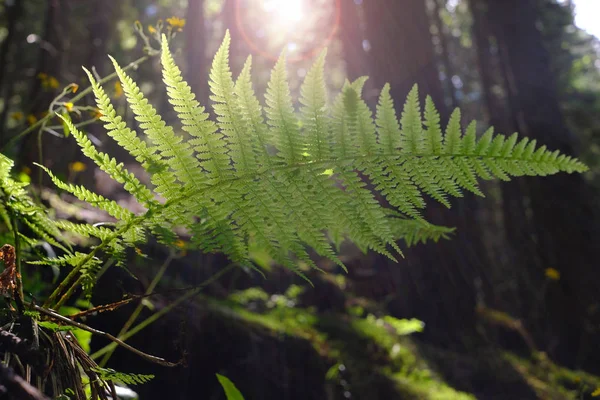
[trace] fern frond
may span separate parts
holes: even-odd
[[[269,153],[269,147],[273,145],[273,139],[271,131],[265,126],[262,108],[253,90],[251,80],[251,72],[252,59],[250,55],[246,61],[242,70],[236,81],[235,88],[235,92],[242,117],[244,126],[246,127],[246,135],[253,139],[253,146],[258,162],[263,166],[271,167],[272,161],[272,157]]]
[[[214,122],[208,119],[208,114],[195,98],[188,84],[183,80],[180,69],[176,65],[168,46],[167,38],[163,34],[161,59],[163,67],[163,80],[166,86],[170,102],[173,106],[183,126],[183,130],[195,138],[189,142],[197,153],[201,161],[200,163],[211,179],[221,179],[227,177],[230,173],[229,158],[222,133],[218,131]]]
[[[156,187],[157,192],[164,195],[168,192],[172,192],[176,191],[173,185],[176,178],[167,171],[167,166],[155,153],[154,149],[148,148],[145,142],[139,139],[134,131],[128,128],[126,124],[123,120],[116,112],[111,102],[109,97],[104,90],[96,81],[93,76],[88,70],[84,68],[92,87],[98,109],[101,115],[100,120],[105,123],[104,127],[108,135],[114,139],[119,145],[130,153],[141,165],[151,177],[152,182]]]
[[[215,56],[211,67],[209,84],[212,93],[211,98],[218,123],[228,143],[229,153],[237,174],[240,175],[248,172],[255,171],[257,166],[251,138],[245,131],[242,114],[234,97],[234,91],[235,85],[232,78],[232,74],[229,65],[229,54],[230,40],[229,31],[227,31],[224,39]]]
[[[396,242],[403,239],[408,245],[447,237],[453,230],[428,224],[421,215],[426,195],[450,207],[449,197],[460,197],[465,189],[482,196],[478,180],[497,178],[507,180],[514,176],[552,174],[560,171],[581,172],[587,169],[582,163],[515,135],[506,138],[489,130],[478,139],[475,123],[469,124],[463,134],[459,111],[455,111],[444,130],[440,124],[440,117],[431,98],[427,97],[422,111],[416,86],[410,92],[398,119],[388,84],[381,91],[375,115],[362,98],[366,76],[345,84],[329,110],[324,75],[325,51],[319,56],[301,86],[299,113],[295,109],[287,82],[285,54],[281,55],[272,71],[266,92],[264,113],[252,87],[250,57],[234,83],[229,65],[230,38],[228,32],[213,61],[210,73],[210,85],[217,121],[211,122],[182,76],[164,38],[161,59],[168,98],[190,138],[187,142],[162,120],[130,77],[113,61],[130,107],[153,146],[147,146],[117,115],[103,89],[89,77],[108,133],[149,172],[156,191],[165,199],[164,204],[153,202],[139,224],[131,224],[133,215],[116,204],[81,187],[64,183],[50,175],[58,186],[110,213],[127,229],[114,241],[114,231],[59,224],[64,229],[101,238],[106,248],[120,258],[127,247],[144,240],[149,231],[165,243],[175,241],[174,229],[181,226],[193,235],[191,245],[208,252],[224,252],[235,262],[250,266],[248,243],[258,244],[276,261],[302,275],[300,264],[317,267],[309,255],[308,248],[344,267],[328,238],[347,238],[363,249],[371,249],[395,260],[396,254],[402,254]],[[82,132],[74,130],[74,136],[86,154],[118,181],[123,181],[142,203],[152,200],[150,189],[138,186],[138,181],[113,159],[97,151]]]
[[[134,214],[122,207],[118,205],[115,201],[109,200],[104,197],[93,192],[79,185],[68,184],[62,181],[58,178],[47,168],[39,164],[34,163],[46,172],[57,187],[72,194],[80,200],[85,202],[106,212],[118,220],[126,221],[131,220],[134,216]]]
[[[38,265],[50,265],[65,266],[69,265],[71,266],[75,266],[81,263],[88,255],[88,254],[77,252],[76,253],[52,258],[43,258],[39,260],[33,261],[28,261],[29,264]]]
[[[293,165],[303,160],[303,155],[306,150],[301,137],[297,119],[294,114],[294,109],[287,81],[286,62],[285,53],[282,53],[272,71],[265,96],[267,121],[272,130],[278,151],[278,156],[288,165]]]
[[[135,82],[129,77],[111,56],[111,60],[117,73],[131,109],[140,125],[140,127],[154,144],[156,149],[162,160],[168,163],[181,183],[187,184],[194,188],[200,187],[206,179],[198,161],[193,155],[193,151],[187,142],[183,142],[183,139],[175,134],[172,128],[165,123],[140,90]]]
[[[73,135],[82,150],[82,153],[93,161],[114,180],[124,185],[124,189],[130,193],[139,203],[143,204],[148,207],[157,204],[151,191],[136,178],[135,175],[129,172],[122,163],[118,163],[115,159],[104,153],[98,151],[85,134],[77,129],[70,120],[60,116],[60,117]]]
[[[65,231],[75,233],[79,235],[87,238],[91,237],[95,237],[104,240],[108,240],[111,236],[113,234],[113,230],[104,227],[87,224],[79,224],[75,223],[65,220],[60,220],[56,222],[56,226]]]
[[[143,374],[125,373],[119,372],[113,369],[107,368],[95,367],[91,369],[96,373],[97,373],[99,378],[106,381],[116,381],[128,385],[132,385],[143,384],[148,382],[154,378],[155,376],[151,374]]]
[[[307,150],[312,160],[321,160],[329,158],[331,151],[330,146],[331,140],[330,125],[327,107],[327,100],[326,85],[324,75],[325,59],[327,53],[325,49],[308,72],[304,81],[300,89],[301,96],[300,98],[302,118],[305,133],[307,137]]]

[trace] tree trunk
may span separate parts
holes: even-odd
[[[186,58],[187,64],[185,77],[201,105],[207,107],[209,103],[208,71],[207,66],[209,62],[206,53],[206,34],[204,14],[204,1],[198,0],[189,0],[186,16],[187,23],[185,28],[186,42]]]
[[[386,267],[380,267],[372,285],[377,291],[377,297],[393,296],[389,308],[397,316],[422,318],[427,325],[425,336],[434,343],[457,348],[467,348],[466,338],[471,337],[475,328],[476,284],[480,281],[486,284],[485,271],[489,267],[478,227],[478,208],[474,198],[465,193],[465,197],[456,203],[451,211],[445,209],[437,203],[431,201],[425,214],[428,220],[438,224],[458,227],[452,241],[442,241],[437,244],[420,245],[408,251],[401,265],[391,265],[379,258],[375,262]],[[365,5],[367,32],[372,48],[368,55],[374,86],[380,89],[386,81],[390,83],[398,112],[402,107],[407,93],[415,83],[419,84],[421,99],[427,94],[431,96],[439,108],[443,120],[447,120],[448,112],[446,108],[430,31],[430,23],[424,1],[418,0],[373,0]]]
[[[540,345],[553,356],[571,364],[586,351],[590,365],[600,359],[600,352],[585,346],[593,333],[590,327],[599,326],[600,316],[595,310],[600,286],[596,263],[600,255],[598,249],[597,209],[593,191],[581,175],[563,174],[549,178],[526,179],[520,188],[529,203],[525,209],[535,229],[527,238],[513,229],[522,227],[521,216],[511,213],[512,207],[506,208],[507,234],[513,241],[522,242],[517,266],[528,268],[529,287],[542,294],[543,310],[530,309],[530,320]],[[506,51],[506,63],[509,67],[509,98],[520,132],[566,154],[573,155],[577,153],[578,139],[567,127],[558,102],[555,78],[550,68],[550,58],[538,26],[539,11],[535,0],[506,0],[501,2],[486,0],[490,13],[498,21],[495,25],[497,40]],[[544,271],[547,267],[560,271],[561,279],[544,293]],[[509,185],[503,189],[514,195]],[[531,314],[538,311],[543,315]],[[510,237],[519,233],[520,237]]]
[[[365,35],[359,14],[363,6],[357,5],[353,0],[341,1],[340,8],[341,18],[340,35],[343,45],[344,56],[346,68],[346,76],[351,81],[368,74],[367,55],[363,46]]]

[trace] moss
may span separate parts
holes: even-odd
[[[326,381],[344,392],[348,391],[356,398],[399,398],[433,400],[467,400],[477,398],[474,394],[463,392],[473,387],[470,382],[456,382],[441,375],[444,367],[452,366],[453,362],[433,362],[429,354],[420,353],[422,346],[417,346],[407,334],[422,328],[418,321],[408,321],[387,317],[378,318],[369,313],[365,318],[363,304],[357,303],[353,307],[360,306],[364,312],[347,312],[352,307],[347,307],[346,313],[317,313],[314,308],[300,308],[286,295],[274,295],[277,301],[250,293],[233,295],[227,300],[203,299],[215,311],[233,320],[237,320],[247,329],[259,330],[268,335],[283,335],[307,341],[323,359],[329,369],[325,377]],[[518,391],[518,381],[522,380],[529,393],[541,399],[591,399],[591,393],[600,386],[600,378],[578,371],[574,371],[555,365],[541,353],[533,360],[527,360],[511,354],[501,353],[497,360],[504,368],[482,368],[481,360],[473,358],[467,379],[485,382],[504,381],[495,390]],[[247,297],[258,298],[266,304],[261,312],[248,310]],[[454,357],[453,353],[431,348],[438,358]],[[515,378],[493,375],[507,373],[507,368],[514,370]],[[449,381],[464,391],[460,391],[448,385]]]
[[[510,353],[506,353],[505,357],[523,377],[535,391],[539,398],[548,399],[592,399],[591,393],[600,386],[600,378],[581,371],[574,371],[557,365],[547,358],[543,352],[536,355],[536,360],[528,360]]]
[[[447,399],[467,400],[474,398],[467,394],[459,392],[451,388],[429,369],[424,361],[419,359],[416,349],[407,338],[399,335],[395,328],[382,320],[373,317],[363,318],[335,314],[317,315],[311,310],[292,307],[275,307],[262,314],[247,310],[241,304],[230,301],[223,301],[205,298],[204,302],[214,311],[233,320],[241,321],[247,329],[259,329],[268,334],[275,335],[283,334],[307,340],[331,366],[326,377],[329,382],[335,385],[341,382],[350,382],[342,390],[351,392],[358,398],[410,398],[438,400]]]

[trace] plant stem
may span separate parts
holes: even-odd
[[[115,344],[123,347],[140,356],[145,359],[163,366],[173,367],[179,364],[175,363],[171,363],[161,358],[143,352],[125,343],[121,340],[107,333],[90,327],[84,324],[74,321],[55,312],[33,304],[33,309],[52,318],[60,321],[68,325],[70,325],[97,335],[102,336],[110,340]]]
[[[21,269],[20,244],[20,240],[18,230],[18,222],[16,217],[12,211],[11,213],[12,219],[12,223],[14,238],[15,248],[16,278],[16,293],[15,300],[18,309],[21,314],[24,310],[24,306],[23,301],[24,297],[22,280]]]
[[[172,251],[169,256],[161,266],[159,270],[155,276],[146,290],[144,295],[148,295],[152,293],[160,280],[161,280],[166,270],[170,264],[174,257]],[[141,300],[122,328],[118,334],[118,337],[123,337],[128,331],[131,326],[136,321],[144,306]],[[115,350],[111,350],[107,352],[99,364],[100,367],[104,367],[107,363],[114,351]]]
[[[56,304],[54,307],[50,307],[57,298],[67,287],[70,283],[80,271],[85,264],[92,259],[97,252],[107,246],[112,241],[131,228],[130,227],[144,219],[144,214],[140,217],[134,218],[93,249],[61,282],[48,298],[44,304],[44,308],[56,308]],[[62,305],[68,299],[82,279],[80,276],[61,298],[58,304]]]
[[[180,304],[200,293],[202,289],[215,281],[235,266],[232,264],[224,268],[206,280],[199,286],[191,290],[177,299],[173,302],[146,319],[123,335],[118,338],[123,341],[124,341],[131,337],[169,312]],[[110,351],[114,351],[117,346],[117,343],[112,343],[94,353],[90,356],[92,359],[96,359]]]
[[[34,124],[30,126],[6,142],[0,149],[0,151],[4,151],[25,136],[47,123],[50,119],[54,117],[55,114],[49,113]],[[127,65],[123,70],[126,71],[130,69],[135,68],[150,58],[152,56],[145,55]],[[83,97],[92,92],[92,87],[89,86],[71,99],[70,100],[71,103],[75,103],[83,98]],[[117,77],[117,73],[113,72],[97,82],[101,85]]]

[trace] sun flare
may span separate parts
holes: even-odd
[[[279,24],[286,26],[300,22],[304,15],[304,0],[263,0],[263,9],[274,17]]]

